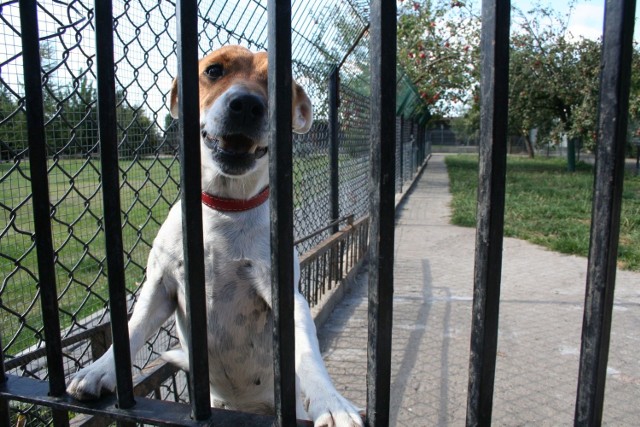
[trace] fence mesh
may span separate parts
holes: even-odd
[[[95,39],[93,0],[39,0],[38,7],[39,26],[52,225],[62,333],[69,339],[108,320],[108,306],[96,98]],[[138,286],[144,282],[146,259],[154,238],[170,207],[179,199],[179,170],[177,124],[167,111],[168,92],[176,70],[175,2],[118,0],[114,2],[115,66],[123,232],[126,283],[133,307]],[[295,0],[292,5],[293,25],[293,75],[308,93],[314,105],[315,122],[310,133],[294,138],[294,177],[295,235],[298,240],[326,226],[331,221],[329,209],[329,150],[327,84],[329,69],[340,63],[339,195],[341,216],[365,217],[368,210],[369,146],[369,76],[368,1],[355,0]],[[46,365],[42,358],[23,358],[44,347],[39,297],[27,142],[19,2],[0,1],[0,26],[5,48],[0,53],[0,314],[2,347],[12,373],[46,379]],[[219,1],[205,0],[199,2],[199,49],[203,55],[225,44],[240,44],[254,50],[267,49],[266,0]],[[134,364],[139,368],[176,343],[171,320],[138,356]],[[96,343],[84,340],[65,347],[65,368],[71,373],[97,356]],[[29,413],[29,425],[48,424],[48,415],[16,402],[15,413]],[[177,399],[185,400],[184,378],[167,382],[162,397],[174,393]],[[298,244],[300,253],[307,252],[330,234],[328,230]],[[400,183],[410,178],[413,172],[405,159],[405,176],[397,176]],[[399,82],[399,91],[406,93],[406,83]],[[403,134],[404,147],[411,147]]]

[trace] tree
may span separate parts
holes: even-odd
[[[16,101],[14,101],[15,96],[10,91],[4,83],[0,81],[0,161],[9,160],[16,157],[21,151],[25,149],[27,139],[26,130],[26,117]]]
[[[480,21],[471,6],[460,1],[423,0],[421,1],[403,2],[399,9],[398,28],[398,62],[419,90],[420,95],[430,110],[433,121],[459,112],[462,107],[474,104],[474,90],[478,87],[479,75],[478,67],[479,59]]]
[[[119,89],[116,93],[118,128],[118,135],[119,153],[121,157],[135,157],[153,154],[158,149],[160,141],[160,135],[157,127],[154,121],[147,116],[142,106],[138,104],[133,104],[128,101],[126,91]]]
[[[574,36],[568,32],[567,25],[568,17],[564,18],[552,10],[538,6],[526,14],[516,9],[515,13],[518,24],[511,40],[510,77],[510,128],[513,134],[524,136],[528,144],[529,155],[533,157],[533,148],[528,138],[532,129],[537,129],[539,137],[544,141],[558,142],[565,135],[571,143],[579,141],[591,149],[595,141],[595,120],[598,95],[600,54],[601,42]]]

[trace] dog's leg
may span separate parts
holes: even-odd
[[[304,407],[316,426],[339,427],[359,427],[364,425],[356,407],[338,393],[333,385],[326,369],[320,353],[315,326],[307,302],[299,292],[295,291],[294,319],[295,323],[295,346],[296,374],[300,381],[301,392],[305,397]]]
[[[128,325],[130,342],[131,358],[132,359],[152,333],[156,331],[173,312],[176,306],[175,295],[171,295],[162,280],[162,272],[157,263],[153,259],[151,255],[148,266],[148,278],[141,290],[140,296]],[[67,388],[67,393],[80,400],[88,400],[98,398],[103,390],[114,392],[116,384],[115,365],[112,345],[98,360],[76,373]]]

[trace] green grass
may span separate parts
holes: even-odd
[[[67,159],[49,162],[49,191],[54,210],[52,225],[53,246],[56,256],[56,277],[59,299],[61,327],[64,328],[106,306],[107,294],[104,233],[102,219],[102,192],[98,190],[100,175],[99,160]],[[2,342],[8,354],[15,354],[39,341],[42,323],[40,304],[37,298],[37,264],[35,247],[32,238],[33,222],[28,162],[0,164],[0,200],[3,206],[0,212],[0,274],[2,278],[0,320],[2,331]],[[144,268],[151,244],[170,207],[178,195],[178,184],[169,177],[178,177],[180,167],[172,158],[121,162],[121,198],[127,289],[134,290],[144,277]]]
[[[59,298],[61,329],[68,328],[75,320],[80,320],[106,307],[108,298],[104,232],[102,223],[103,209],[102,193],[99,189],[100,171],[99,159],[65,159],[49,162],[49,186],[50,198],[55,210],[52,221],[53,244],[56,255],[56,280]],[[33,235],[33,220],[28,162],[0,164],[0,323],[2,343],[8,355],[14,355],[42,339],[41,332],[42,324],[40,303],[37,297],[37,261]],[[143,281],[148,252],[160,226],[178,195],[179,165],[172,157],[137,161],[120,161],[121,200],[127,288],[132,291]],[[327,185],[329,163],[327,155],[296,156],[294,164],[294,205],[299,206],[306,200],[310,200]],[[358,171],[347,166],[354,162],[349,156],[341,155],[340,164],[347,169],[347,179]]]
[[[593,166],[579,162],[576,173],[566,172],[566,159],[533,159],[508,157],[505,211],[505,235],[526,240],[559,252],[584,256],[588,256],[593,180]],[[452,205],[452,223],[463,226],[475,227],[477,187],[477,156],[447,156],[446,161],[450,179],[450,188],[453,196]],[[618,263],[621,268],[640,272],[640,177],[626,174],[624,183]]]

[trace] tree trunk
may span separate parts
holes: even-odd
[[[567,168],[569,172],[575,172],[576,164],[576,138],[569,138],[568,142],[567,157],[567,162],[568,166]]]
[[[535,154],[530,138],[528,134],[525,134],[524,138],[525,144],[526,149],[528,154],[528,157],[532,159],[535,157]]]

